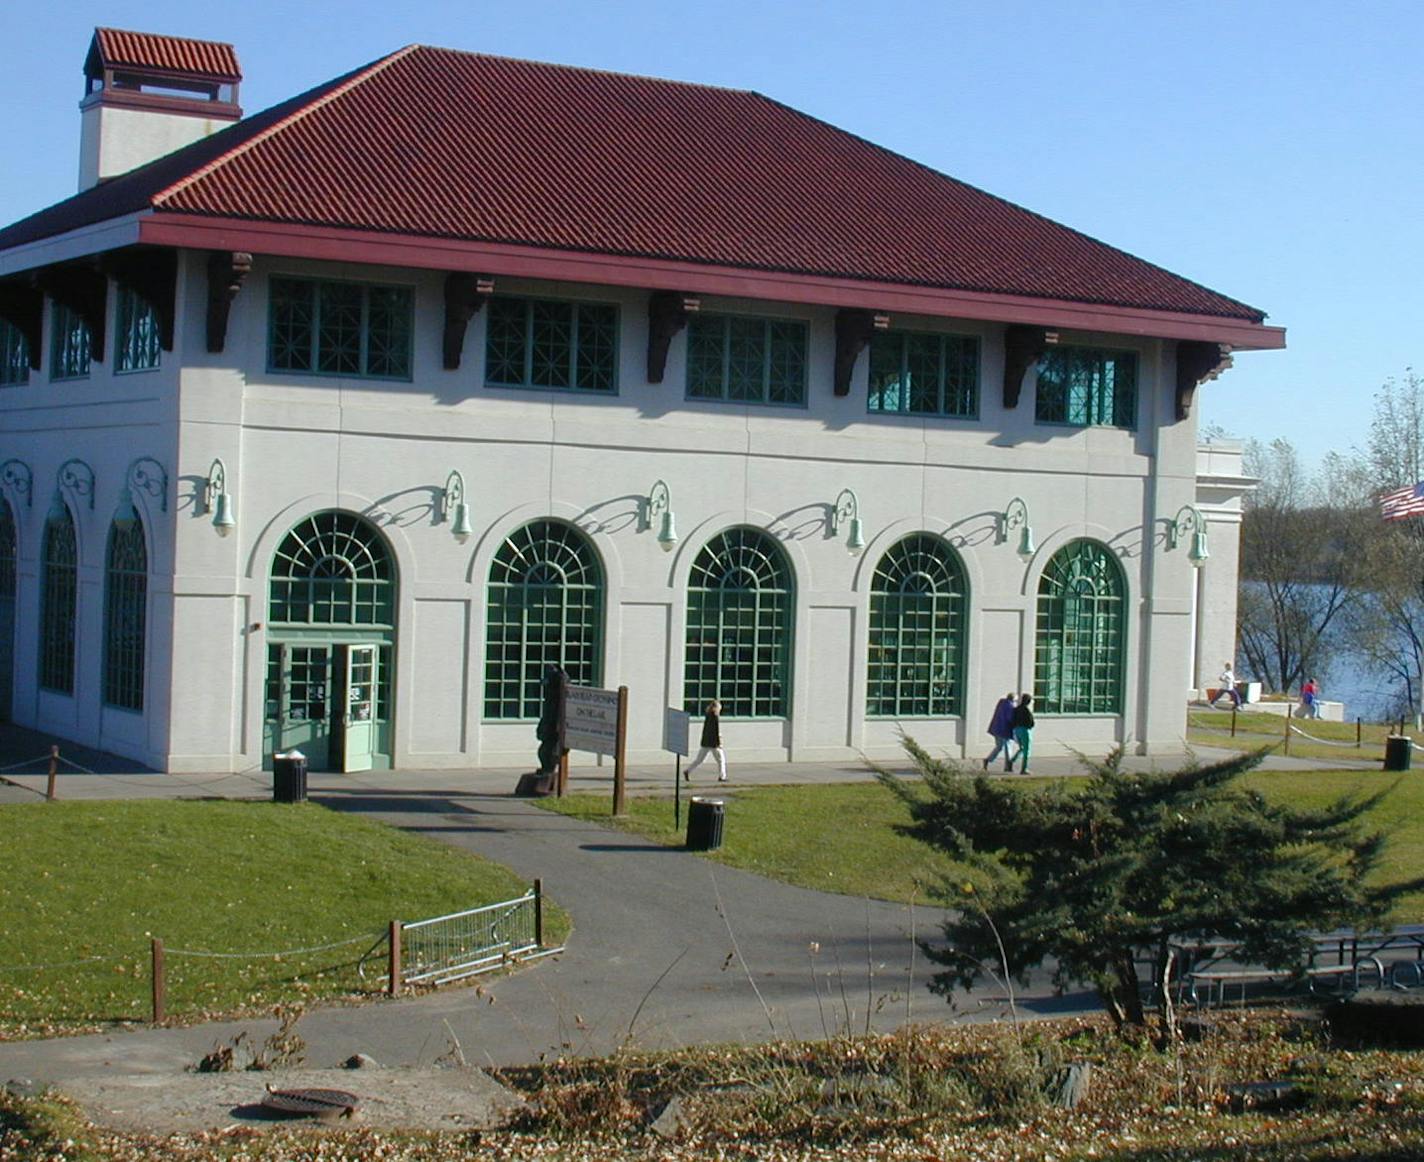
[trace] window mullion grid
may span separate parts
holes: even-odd
[[[361,290],[361,303],[359,320],[358,349],[358,375],[365,376],[369,374],[369,351],[371,320],[371,300],[370,287],[362,285]]]

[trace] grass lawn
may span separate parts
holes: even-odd
[[[874,783],[739,789],[722,795],[727,804],[723,848],[708,855],[728,864],[807,888],[897,901],[926,900],[926,889],[957,868],[949,858],[897,832],[896,825],[908,821],[904,810],[888,791]],[[1268,796],[1304,806],[1325,803],[1346,794],[1369,794],[1393,788],[1368,818],[1368,825],[1391,836],[1379,876],[1383,883],[1410,879],[1424,873],[1424,772],[1389,773],[1328,770],[1249,773],[1243,781]],[[630,798],[627,818],[610,820],[608,796],[580,794],[538,801],[546,809],[631,831],[674,847],[683,844],[687,803],[683,804],[683,831],[674,830],[671,799]],[[1424,892],[1403,899],[1396,918],[1399,923],[1424,922]],[[1040,780],[1028,779],[1022,785],[1042,785]]]
[[[112,1020],[147,1019],[151,1014],[151,936],[163,939],[166,948],[167,1011],[174,1016],[226,1013],[377,990],[384,970],[384,943],[359,976],[356,961],[381,939],[390,919],[413,920],[523,895],[528,886],[503,868],[444,845],[318,806],[238,802],[136,801],[35,803],[0,807],[0,849],[6,853],[6,875],[0,882],[0,1037],[35,1035]],[[567,915],[546,906],[547,941],[567,932]]]
[[[1335,722],[1289,718],[1247,710],[1236,715],[1236,734],[1231,736],[1231,712],[1193,708],[1188,711],[1188,742],[1192,744],[1248,751],[1263,746],[1278,746],[1278,753],[1284,753],[1285,726],[1288,722],[1301,733],[1292,732],[1289,754],[1295,757],[1356,761],[1381,762],[1384,756],[1384,738],[1395,732],[1392,725],[1362,724],[1360,731],[1361,746],[1356,749],[1356,726],[1354,722]],[[1407,732],[1417,742],[1424,742],[1410,728]],[[1424,755],[1415,755],[1416,764]]]

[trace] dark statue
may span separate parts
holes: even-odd
[[[536,737],[539,741],[538,754],[539,770],[520,776],[515,794],[519,796],[547,796],[556,790],[562,753],[564,694],[568,676],[560,667],[549,665],[543,681],[543,697],[541,713],[536,729]]]

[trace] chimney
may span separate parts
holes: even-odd
[[[233,46],[221,43],[97,28],[85,62],[86,93],[80,105],[82,119],[78,189],[82,191],[207,136],[242,118],[237,100],[241,73]]]

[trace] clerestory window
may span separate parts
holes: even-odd
[[[692,314],[687,326],[687,396],[691,399],[774,405],[804,405],[806,397],[807,361],[807,327],[801,321],[737,316],[708,315]]]
[[[1075,347],[1055,347],[1048,350],[1039,362],[1036,395],[1036,418],[1039,422],[1077,426],[1105,426],[1131,429],[1136,426],[1138,387],[1138,360],[1135,352]]]
[[[269,371],[379,379],[410,380],[412,373],[413,294],[410,287],[278,277],[270,279]]]

